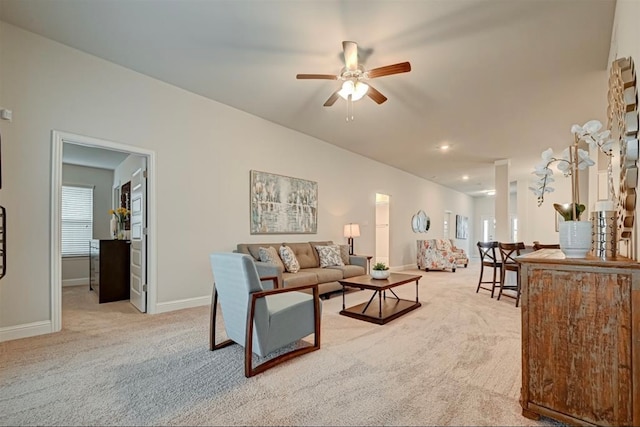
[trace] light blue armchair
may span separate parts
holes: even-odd
[[[240,344],[245,350],[245,377],[251,377],[291,358],[320,349],[320,334],[321,306],[317,284],[293,288],[278,288],[277,277],[268,277],[260,278],[254,263],[249,255],[236,253],[215,253],[210,255],[210,259],[215,282],[212,298],[210,341],[210,350],[216,350],[234,343]],[[263,357],[279,349],[295,342],[314,333],[314,344],[301,347],[272,358],[254,367],[252,362],[253,354]],[[215,336],[218,296],[228,339],[217,344]],[[260,281],[273,281],[273,289],[265,290]],[[298,291],[312,288],[312,294]]]

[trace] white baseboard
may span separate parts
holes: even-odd
[[[49,319],[45,321],[42,321],[8,327],[0,328],[0,342],[35,336],[52,333],[52,323]]]
[[[87,285],[88,287],[89,282],[89,278],[85,278],[67,279],[62,280],[62,287],[72,286],[76,286]]]
[[[417,268],[416,264],[409,264],[407,265],[406,265],[390,267],[390,269],[393,273],[393,271],[398,272],[411,269],[415,269]]]
[[[202,297],[192,298],[168,302],[158,303],[156,305],[156,313],[161,313],[173,311],[182,309],[189,308],[197,307],[211,304],[211,296],[204,296]]]

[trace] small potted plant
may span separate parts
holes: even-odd
[[[383,263],[379,262],[375,264],[374,264],[372,268],[371,275],[374,279],[386,279],[388,278],[390,273],[389,271],[389,267],[388,267]]]

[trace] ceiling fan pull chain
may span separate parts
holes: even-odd
[[[352,101],[352,96],[353,95],[349,94],[347,100],[347,104],[346,102],[347,109],[346,122],[348,123],[350,120],[350,113]]]
[[[349,102],[351,106],[351,121],[355,120],[354,119],[354,104],[353,100],[350,95],[350,100]]]

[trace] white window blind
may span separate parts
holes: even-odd
[[[62,256],[89,256],[89,242],[92,238],[93,230],[93,188],[72,186],[62,186],[62,210],[61,214],[62,222],[61,226],[62,242]]]

